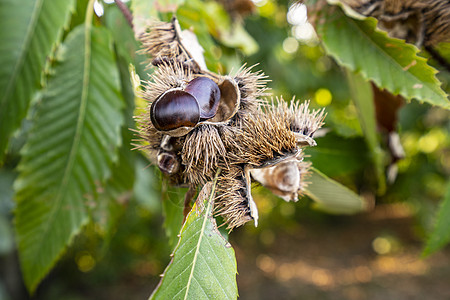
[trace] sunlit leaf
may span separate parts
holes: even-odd
[[[436,219],[436,224],[434,229],[431,234],[428,238],[425,249],[422,255],[426,256],[431,254],[439,250],[443,247],[450,242],[450,180],[447,184],[447,189],[443,199],[439,210]]]
[[[39,0],[34,1],[24,0],[5,0],[0,2],[0,114],[0,162],[1,162],[11,134],[19,127],[21,120],[25,117],[31,100],[34,94],[42,84],[41,78],[46,62],[49,58],[52,49],[59,40],[64,27],[70,21],[70,13],[74,8],[75,1],[71,0],[63,1]]]
[[[236,275],[237,271],[234,251],[217,229],[215,221],[212,216],[216,179],[213,183],[209,183],[202,189],[196,203],[187,218],[182,228],[178,244],[174,251],[172,261],[166,269],[160,283],[149,299],[237,299]]]
[[[82,25],[70,32],[57,55],[57,61],[38,109],[36,118],[28,140],[21,152],[22,158],[18,168],[20,174],[15,183],[17,206],[15,219],[19,253],[25,284],[31,292],[48,272],[89,218],[87,206],[95,205],[96,192],[110,175],[110,167],[117,158],[116,150],[121,141],[120,136],[120,128],[123,123],[123,101],[120,94],[120,82],[109,33],[106,29]]]
[[[450,103],[445,92],[440,87],[441,83],[436,78],[437,71],[427,64],[426,59],[417,55],[419,50],[414,46],[402,40],[388,37],[386,32],[381,31],[376,28],[377,21],[373,17],[362,20],[351,18],[345,15],[341,8],[335,6],[331,7],[325,6],[322,11],[323,20],[318,22],[317,29],[327,53],[336,59],[338,63],[361,75],[367,80],[372,80],[378,87],[387,89],[395,95],[399,94],[409,100],[413,99],[450,109]]]
[[[311,175],[308,179],[310,183],[306,188],[306,195],[307,195],[316,202],[316,207],[327,212],[339,214],[352,214],[364,211],[367,207],[367,203],[358,195],[346,187],[328,177],[313,167]]]

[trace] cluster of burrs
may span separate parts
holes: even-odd
[[[287,201],[296,201],[306,185],[305,178],[311,164],[303,160],[303,147],[316,145],[312,135],[323,125],[324,110],[308,110],[309,102],[299,103],[293,100],[288,105],[281,97],[269,103],[264,97],[268,96],[264,74],[251,72],[251,68],[241,67],[235,74],[223,76],[207,71],[196,37],[188,30],[182,32],[175,17],[170,23],[153,22],[141,39],[146,53],[152,57],[151,64],[156,68],[150,80],[144,83],[142,97],[148,101],[146,112],[136,118],[138,125],[138,134],[143,143],[139,146],[169,179],[172,184],[189,186],[191,195],[199,187],[212,180],[220,168],[215,198],[215,215],[222,215],[230,230],[253,219],[257,226],[259,212],[251,194],[251,181],[256,180]]]
[[[362,15],[376,17],[379,21],[379,26],[388,32],[393,37],[403,39],[415,44],[419,47],[423,46],[436,45],[441,42],[446,42],[450,41],[450,1],[446,0],[341,0]]]

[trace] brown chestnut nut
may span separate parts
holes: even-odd
[[[170,175],[175,174],[180,168],[180,163],[177,157],[173,152],[161,151],[160,151],[157,156],[157,162],[158,166],[163,173]]]
[[[185,91],[189,93],[195,97],[199,105],[200,109],[200,117],[201,121],[209,119],[215,116],[218,108],[221,95],[218,85],[214,81],[209,78],[205,77],[197,77],[188,83],[185,89]]]
[[[158,97],[152,104],[150,110],[150,114],[151,120],[156,129],[163,131],[167,131],[182,127],[193,127],[200,121],[200,108],[194,96],[182,90],[170,90]]]
[[[182,127],[194,127],[198,122],[207,120],[212,118],[216,115],[219,105],[221,95],[218,85],[212,80],[206,77],[198,77],[188,83],[184,91],[180,89],[170,90],[159,96],[152,104],[150,110],[150,114],[151,120],[155,128],[161,131],[170,131]]]

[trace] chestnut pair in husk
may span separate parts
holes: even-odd
[[[200,53],[196,53],[195,40],[180,29],[177,20],[173,19],[171,23],[155,22],[143,37],[144,50],[153,57],[151,64],[157,68],[149,81],[145,82],[142,97],[149,102],[145,113],[137,117],[142,144],[138,145],[169,179],[170,184],[190,187],[185,200],[185,211],[197,187],[205,184],[216,176],[217,170],[221,169],[214,198],[214,214],[223,216],[230,229],[240,226],[252,219],[257,226],[259,212],[251,194],[251,182],[256,179],[286,201],[295,201],[303,192],[309,165],[303,161],[303,147],[315,146],[313,135],[323,124],[324,110],[309,110],[309,101],[300,104],[293,99],[289,105],[281,98],[270,104],[262,97],[267,96],[266,77],[262,74],[244,66],[233,74],[222,76],[207,70]]]
[[[216,114],[221,96],[218,85],[212,79],[205,77],[197,77],[188,83],[184,90],[180,88],[169,90],[158,97],[152,104],[150,110],[150,114],[151,120],[156,129],[163,131],[168,131],[183,127],[195,127],[200,121],[204,121],[213,118]]]

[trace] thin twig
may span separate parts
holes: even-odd
[[[115,2],[117,6],[124,16],[131,28],[134,29],[133,22],[133,17],[131,12],[125,4],[120,0],[115,0]]]

